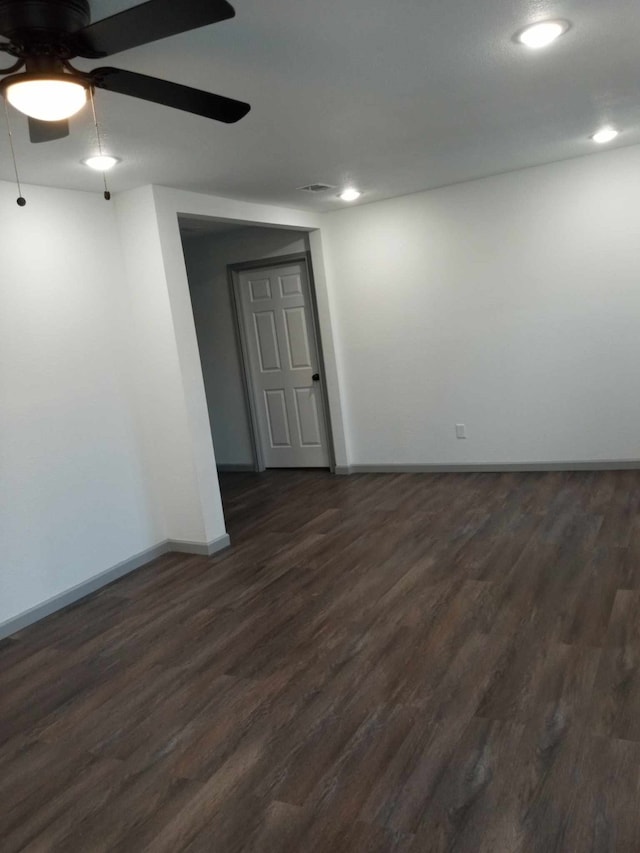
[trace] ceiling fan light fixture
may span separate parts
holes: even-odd
[[[21,112],[32,118],[43,121],[59,121],[70,117],[77,113],[87,102],[87,85],[81,78],[68,74],[39,75],[35,74],[16,74],[5,79],[0,85],[3,93],[9,103]]]
[[[121,162],[120,158],[110,155],[105,155],[103,154],[90,157],[82,160],[83,164],[97,171],[107,171],[113,168],[117,163]]]
[[[184,0],[178,3],[167,0],[128,0],[128,8],[91,22],[90,0],[0,0],[0,53],[7,52],[15,61],[7,67],[0,61],[0,95],[29,117],[29,137],[32,143],[48,142],[69,136],[68,119],[84,107],[93,89],[100,89],[183,111],[227,124],[236,123],[252,109],[248,103],[152,76],[107,66],[84,71],[75,68],[70,62],[76,58],[95,60],[205,27],[234,17],[235,10],[228,0]],[[17,73],[24,67],[27,73]]]

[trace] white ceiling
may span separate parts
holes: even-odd
[[[640,7],[637,0],[358,0],[234,0],[236,19],[120,54],[106,62],[250,101],[253,111],[238,124],[229,126],[111,93],[98,92],[97,105],[105,129],[106,147],[124,160],[108,177],[115,191],[151,183],[318,210],[341,206],[334,192],[314,197],[295,188],[316,181],[339,185],[352,181],[364,191],[364,202],[594,152],[596,146],[587,138],[600,124],[611,122],[623,129],[614,146],[640,143]],[[88,110],[72,121],[72,137],[43,145],[28,144],[25,120],[13,112],[17,153],[24,182],[100,191],[102,177],[78,163],[95,148]],[[568,18],[574,24],[568,34],[547,50],[532,52],[514,43],[511,37],[522,25],[546,17]],[[136,3],[125,0],[93,0],[94,20]],[[7,138],[0,127],[0,178],[12,180]]]

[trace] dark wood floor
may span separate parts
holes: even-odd
[[[640,472],[368,476],[334,478],[325,473],[275,472],[265,475],[226,475],[222,485],[234,549],[211,559],[171,555],[0,644],[0,851],[156,851],[200,853],[346,853],[433,853],[437,851],[638,853],[640,836]]]

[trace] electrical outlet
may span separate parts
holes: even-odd
[[[455,424],[456,439],[467,439],[466,428],[466,424]]]

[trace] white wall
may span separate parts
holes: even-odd
[[[329,285],[337,319],[349,462],[356,465],[503,463],[640,459],[640,399],[637,376],[640,359],[640,250],[638,206],[640,195],[640,148],[632,147],[328,214],[322,222]],[[468,440],[455,440],[454,424],[467,424]]]
[[[186,387],[198,381],[199,369],[195,376],[184,376],[177,340],[182,319],[180,305],[173,305],[167,278],[167,264],[174,261],[166,256],[152,187],[148,187],[118,195],[116,205],[129,301],[132,344],[128,377],[130,384],[135,415],[144,441],[146,467],[162,521],[165,538],[184,543],[210,543],[226,534],[216,474],[210,435],[205,436],[207,454],[196,464],[196,445],[198,440],[187,403]],[[178,241],[175,263],[182,262],[182,251]],[[193,324],[190,306],[186,322]]]
[[[254,227],[235,230],[227,233],[190,237],[183,235],[183,244],[206,392],[217,464],[248,466],[254,465],[249,420],[246,403],[227,273],[227,265],[309,251],[306,233],[286,230]]]
[[[14,186],[0,182],[0,482],[0,624],[152,546],[162,539],[143,469],[140,440],[131,410],[124,357],[129,344],[121,306],[126,297],[114,207],[99,195],[31,187],[23,188],[29,204],[23,209],[16,207]]]

